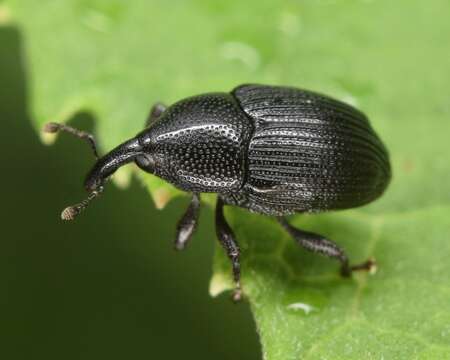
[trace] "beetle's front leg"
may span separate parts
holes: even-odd
[[[175,249],[180,250],[184,249],[187,244],[191,238],[197,227],[198,220],[199,216],[200,204],[200,195],[193,192],[191,201],[186,211],[178,223],[176,236],[175,243]]]
[[[146,121],[145,127],[147,127],[157,120],[167,108],[164,104],[157,102],[152,107]]]
[[[376,268],[376,264],[374,260],[370,259],[360,264],[350,266],[348,258],[343,249],[333,242],[320,235],[298,229],[289,224],[287,220],[283,217],[276,218],[283,227],[298,243],[308,251],[319,253],[325,256],[337,259],[341,264],[341,274],[346,277],[351,275],[352,271],[363,270],[370,271]]]
[[[241,291],[240,276],[240,250],[238,245],[235,239],[235,236],[232,230],[226,221],[223,211],[224,203],[222,199],[218,195],[218,199],[216,205],[215,218],[216,228],[216,232],[218,239],[222,246],[225,250],[232,263],[232,267],[233,275],[235,283],[235,288],[232,299],[236,302],[241,300],[242,295]]]

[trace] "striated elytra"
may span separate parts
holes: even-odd
[[[241,296],[239,250],[234,234],[224,217],[223,205],[233,205],[266,215],[274,216],[287,232],[304,248],[340,260],[342,275],[349,276],[353,270],[374,268],[374,261],[370,260],[358,265],[350,266],[344,251],[331,241],[319,235],[294,228],[286,221],[285,215],[300,212],[316,212],[357,207],[373,201],[383,193],[390,181],[391,173],[388,152],[364,114],[351,106],[323,95],[291,87],[256,85],[240,85],[229,93],[210,93],[184,99],[168,107],[158,103],[153,106],[144,130],[97,160],[85,181],[85,188],[90,193],[88,199],[64,210],[62,217],[66,220],[72,219],[103,191],[103,183],[121,166],[134,161],[140,169],[157,176],[192,195],[189,207],[178,224],[175,245],[177,249],[183,249],[196,229],[200,205],[200,193],[218,193],[215,216],[217,237],[231,260],[236,287],[233,298],[238,301]],[[92,135],[62,124],[48,123],[44,129],[49,132],[65,131],[87,140],[97,156],[96,143]]]

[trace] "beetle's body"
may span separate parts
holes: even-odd
[[[314,212],[355,207],[368,203],[380,195],[388,184],[390,173],[387,152],[362,113],[343,103],[318,94],[293,88],[253,85],[245,85],[237,88],[231,93],[212,93],[185,99],[169,107],[156,122],[136,137],[156,162],[148,170],[137,157],[138,166],[189,192],[218,192],[227,204],[243,207],[263,214],[280,216],[296,212]]]
[[[249,85],[236,88],[233,93],[248,116],[253,120],[254,128],[247,154],[247,181],[241,192],[239,197],[229,196],[226,201],[269,215],[283,215],[295,212],[314,212],[355,207],[365,204],[380,196],[389,182],[390,172],[387,152],[362,113],[343,103],[321,95],[293,88]]]
[[[285,229],[303,246],[340,260],[345,274],[354,269],[369,267],[369,263],[349,268],[347,257],[338,246],[321,236],[292,228],[282,216],[297,212],[316,212],[361,206],[379,197],[388,185],[391,174],[387,151],[373,130],[364,114],[349,105],[322,95],[290,87],[255,85],[241,85],[229,93],[211,93],[184,99],[167,108],[161,105],[154,106],[148,127],[98,160],[85,181],[85,188],[96,196],[103,183],[118,167],[133,161],[143,170],[161,177],[181,189],[193,194],[191,205],[179,224],[176,243],[178,248],[183,248],[195,229],[200,203],[198,194],[206,192],[218,193],[219,198],[216,213],[217,235],[232,261],[235,280],[239,289],[239,250],[233,234],[223,215],[223,204],[239,206],[262,214],[276,216]],[[86,207],[80,204],[75,212]]]

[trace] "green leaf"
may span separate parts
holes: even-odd
[[[337,265],[300,250],[285,232],[276,227],[275,221],[256,215],[249,216],[242,210],[228,213],[241,244],[243,282],[259,330],[265,359],[438,359],[449,358],[450,350],[450,266],[447,259],[450,248],[447,234],[450,223],[450,207],[436,207],[417,211],[368,215],[356,211],[318,216],[296,217],[294,223],[302,228],[327,235],[349,250],[355,262],[374,256],[378,261],[379,269],[375,276],[355,273],[353,281],[339,278]],[[213,294],[233,287],[229,276],[230,266],[219,248],[216,254],[211,290]]]
[[[95,130],[105,151],[140,131],[153,101],[163,101],[169,104],[181,98],[202,92],[229,90],[239,83],[252,82],[293,85],[329,94],[354,104],[366,112],[391,153],[394,175],[390,188],[381,200],[362,209],[312,216],[294,216],[293,224],[325,235],[343,245],[354,262],[374,256],[380,264],[376,276],[359,274],[350,281],[337,277],[337,264],[300,250],[273,220],[237,209],[227,209],[227,215],[241,244],[244,289],[255,317],[266,359],[385,359],[404,358],[437,359],[450,358],[450,263],[447,259],[450,249],[450,182],[448,137],[450,133],[449,70],[450,51],[448,45],[450,3],[446,0],[419,1],[313,0],[279,2],[259,0],[217,2],[212,0],[172,1],[71,0],[55,1],[8,0],[0,3],[0,25],[18,27],[22,32],[27,70],[31,79],[32,117],[38,131],[46,121],[69,121],[78,111],[90,112],[96,119]],[[230,266],[221,249],[217,248],[210,291],[215,295],[231,287]],[[180,192],[156,178],[139,173],[160,207]],[[116,175],[119,182],[126,183],[129,173]]]

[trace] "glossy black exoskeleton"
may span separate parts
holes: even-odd
[[[72,219],[87,206],[88,202],[101,193],[105,180],[123,165],[133,162],[141,169],[165,180],[192,195],[191,203],[177,226],[176,249],[183,249],[196,228],[200,205],[200,193],[217,193],[216,230],[218,238],[231,260],[236,288],[233,298],[240,299],[240,275],[239,248],[234,235],[223,215],[223,205],[234,205],[259,213],[274,216],[299,244],[311,251],[335,258],[341,262],[343,275],[349,275],[352,270],[369,269],[374,265],[371,260],[355,266],[350,266],[346,255],[336,244],[319,235],[297,229],[290,225],[284,216],[294,213],[315,212],[356,207],[370,202],[379,197],[388,185],[391,175],[388,153],[370,125],[364,114],[349,105],[322,95],[290,87],[255,85],[241,85],[229,93],[212,93],[191,97],[180,101],[167,108],[160,104],[153,106],[145,130],[120,145],[98,160],[86,178],[85,189],[90,192],[88,199],[63,211],[62,217],[66,220]],[[97,156],[95,141],[92,135],[61,124],[49,123],[44,130],[51,132],[62,130],[88,140]]]

